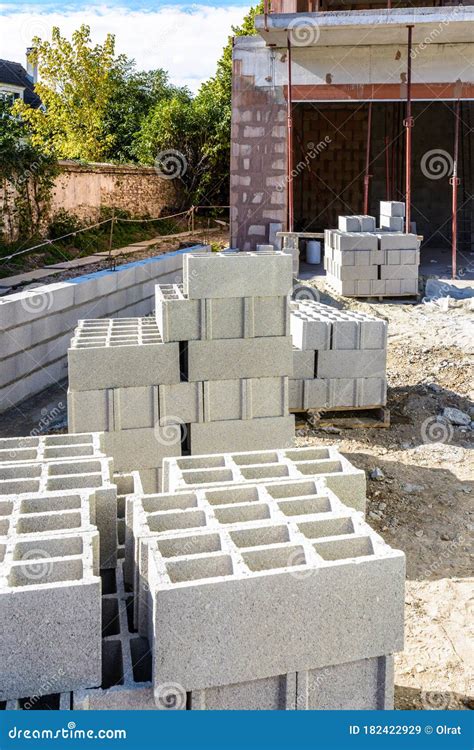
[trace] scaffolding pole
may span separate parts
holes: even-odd
[[[293,184],[293,132],[292,109],[292,72],[291,68],[292,64],[291,45],[290,39],[288,36],[287,45],[288,88],[287,111],[287,146],[288,150],[287,161],[287,174],[288,214],[288,231],[293,233],[294,227],[294,207]]]
[[[455,106],[455,121],[454,144],[453,169],[450,181],[452,188],[452,279],[455,279],[457,274],[457,233],[458,191],[458,187],[460,183],[460,179],[458,175],[459,137],[460,121],[460,101],[458,100]]]
[[[371,144],[372,118],[372,102],[370,100],[368,110],[367,136],[366,155],[366,162],[364,180],[364,214],[368,216],[369,210],[369,194],[370,180],[371,176],[369,172],[370,168]]]
[[[411,172],[412,150],[412,130],[414,123],[412,115],[411,87],[412,77],[412,62],[411,58],[412,46],[412,37],[413,25],[408,25],[407,60],[407,87],[406,116],[404,123],[406,131],[405,169],[405,190],[406,212],[406,231],[408,234],[411,230]]]

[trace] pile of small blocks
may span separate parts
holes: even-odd
[[[289,384],[289,401],[291,410],[298,411],[310,409],[364,408],[385,406],[387,393],[386,367],[387,345],[387,323],[382,319],[349,310],[340,310],[312,300],[292,301],[290,324],[294,350],[294,372]]]
[[[105,451],[114,458],[116,471],[141,470],[152,492],[159,488],[159,467],[164,457],[229,450],[239,450],[291,444],[294,436],[294,420],[288,410],[288,381],[293,369],[293,360],[289,321],[288,295],[292,287],[291,257],[281,252],[237,253],[188,254],[184,259],[183,285],[156,286],[156,318],[80,321],[68,352],[69,366],[68,419],[70,432],[104,430]]]
[[[101,682],[101,585],[98,569],[115,567],[117,559],[117,516],[116,487],[113,482],[113,463],[103,452],[100,436],[87,434],[1,439],[0,447],[0,701],[9,701],[44,694],[98,686]]]
[[[340,216],[337,230],[325,230],[325,250],[324,265],[326,272],[326,282],[329,288],[341,295],[351,297],[382,296],[416,296],[418,292],[419,263],[420,259],[419,242],[416,234],[404,233],[405,204],[403,202],[381,201],[380,206],[380,228],[376,229],[374,216]]]
[[[134,493],[127,498],[127,530],[126,559],[132,566],[135,591],[135,625],[141,638],[148,638],[153,655],[151,678],[156,706],[184,709],[383,709],[393,705],[393,653],[403,647],[404,553],[392,550],[364,521],[365,475],[351,466],[335,449],[304,448],[298,449],[172,458],[163,460],[163,493],[155,494]]]

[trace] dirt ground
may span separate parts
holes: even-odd
[[[461,305],[443,313],[436,304],[368,304],[321,294],[320,301],[381,316],[389,322],[388,373],[388,406],[391,412],[391,426],[387,429],[313,429],[309,427],[298,430],[298,444],[335,444],[358,467],[366,471],[368,478],[368,521],[391,546],[403,550],[407,556],[406,613],[406,639],[404,652],[396,656],[395,699],[397,709],[474,709],[474,585],[471,544],[474,515],[473,431],[436,420],[446,406],[456,407],[474,417],[473,398],[474,391],[473,366],[474,341],[473,314]],[[382,471],[383,479],[373,480],[368,476],[375,467]]]
[[[474,417],[473,365],[474,339],[473,314],[461,304],[443,312],[436,304],[369,304],[329,296],[321,291],[320,300],[336,306],[366,311],[389,321],[388,374],[388,406],[391,412],[391,426],[387,429],[315,429],[308,426],[298,430],[297,442],[301,445],[321,444],[336,445],[356,466],[365,470],[368,478],[368,521],[390,545],[406,552],[407,563],[405,651],[396,656],[396,709],[474,709],[474,597],[472,555],[469,536],[474,520],[474,493],[472,447],[474,432],[470,427],[458,427],[436,420],[446,406],[456,407]],[[55,414],[58,403],[65,404],[65,383],[0,416],[0,435],[25,435],[37,427],[43,415]],[[48,425],[51,430],[64,429],[65,412],[61,411]],[[384,476],[377,480],[370,479],[370,471],[379,468]],[[323,281],[313,284],[323,290]]]

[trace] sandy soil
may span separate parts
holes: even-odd
[[[445,406],[454,406],[474,417],[473,396],[473,361],[474,343],[473,314],[461,305],[444,313],[435,305],[370,304],[322,295],[321,301],[382,316],[389,321],[388,378],[389,386],[388,405],[391,411],[391,427],[387,429],[330,430],[306,428],[299,430],[298,444],[337,444],[345,455],[368,475],[368,521],[389,544],[404,551],[407,559],[406,614],[406,649],[396,657],[396,707],[400,709],[438,708],[455,709],[474,708],[474,586],[471,539],[474,514],[473,430],[436,421]],[[377,466],[383,473],[383,479],[371,480],[368,474]]]

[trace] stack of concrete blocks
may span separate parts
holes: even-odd
[[[169,424],[180,422],[186,425],[189,453],[197,454],[292,444],[294,436],[294,419],[288,414],[288,379],[293,370],[292,349],[289,325],[288,295],[292,286],[291,257],[281,252],[261,251],[252,253],[189,254],[184,261],[184,285],[158,286],[156,290],[156,318],[164,345],[180,347],[181,384],[164,385],[159,388],[160,415]]]
[[[113,568],[116,564],[116,488],[112,481],[113,462],[104,457],[99,435],[52,436],[4,439],[0,441],[0,665],[0,702],[57,692],[96,687],[101,681],[101,584],[98,567]]]
[[[376,230],[374,217],[366,216],[340,216],[338,230],[325,230],[325,251],[324,266],[327,273],[326,282],[333,291],[344,296],[414,296],[418,294],[419,244],[417,235],[403,232],[405,209],[404,203],[385,201],[381,203],[380,228]]]
[[[113,457],[115,471],[122,472],[138,469],[143,472],[152,488],[158,488],[159,467],[164,456],[181,455],[181,427],[175,424],[161,425],[159,409],[159,386],[174,384],[175,388],[180,382],[179,344],[163,342],[154,318],[113,319],[80,321],[73,337],[69,351],[68,425],[70,432],[79,432],[86,429],[104,431],[102,438],[105,452]]]
[[[339,472],[329,467],[330,459],[315,456],[313,449],[168,459],[166,493],[131,497],[136,584],[138,591],[135,612],[139,634],[149,639],[153,653],[152,683],[157,707],[203,709],[385,709],[393,706],[393,653],[403,648],[404,554],[391,549],[364,521],[362,512],[341,501],[325,480]],[[354,477],[349,471],[344,479],[349,499]],[[271,475],[269,481],[257,477]]]
[[[290,322],[294,351],[294,374],[289,385],[289,396],[290,410],[299,411],[308,409],[365,408],[385,405],[387,392],[386,367],[387,345],[387,321],[364,314],[348,310],[341,310],[310,300],[292,301]]]

